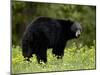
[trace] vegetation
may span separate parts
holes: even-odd
[[[13,33],[12,38],[13,36],[12,41],[12,43],[15,45],[20,45],[20,42],[24,31],[27,25],[29,25],[31,21],[35,19],[37,17],[42,16],[46,16],[55,18],[66,19],[71,19],[77,21],[81,23],[83,28],[83,34],[81,36],[80,40],[77,40],[83,43],[85,45],[91,46],[93,44],[93,40],[95,40],[96,34],[95,35],[96,31],[96,7],[94,6],[90,6],[78,5],[62,4],[58,4],[46,3],[26,2],[19,2],[15,1],[13,2],[12,3],[12,30]]]
[[[96,68],[95,64],[95,56],[96,50],[95,52],[96,30],[96,7],[94,6],[80,5],[60,4],[48,3],[24,2],[16,1],[12,1],[12,73],[24,73],[43,72],[56,71],[73,70],[91,69],[95,69]],[[56,18],[65,19],[71,19],[80,22],[83,28],[83,31],[81,36],[79,39],[68,42],[67,46],[65,49],[65,54],[63,59],[62,60],[58,60],[54,57],[53,56],[51,52],[52,49],[49,49],[48,52],[48,60],[47,64],[43,64],[41,65],[37,63],[36,57],[34,54],[32,59],[31,60],[32,62],[30,63],[26,61],[23,61],[24,59],[22,55],[21,48],[21,43],[22,36],[27,25],[34,19],[40,16],[46,16]]]
[[[23,61],[24,59],[21,52],[21,48],[18,46],[12,48],[12,73],[29,73],[40,72],[44,72],[57,71],[61,71],[74,70],[78,70],[91,69],[95,69],[96,66],[95,65],[95,43],[94,41],[94,45],[89,48],[88,46],[83,46],[81,43],[78,49],[76,46],[76,43],[74,43],[71,45],[73,46],[65,49],[65,54],[63,58],[64,59],[61,59],[57,60],[55,56],[54,58],[53,56],[50,48],[47,53],[49,54],[47,54],[48,56],[48,62],[45,64],[38,64],[36,58],[35,54],[31,59],[31,63],[26,61]]]

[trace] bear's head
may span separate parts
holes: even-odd
[[[73,38],[79,38],[79,36],[80,36],[82,31],[82,27],[80,23],[78,22],[73,22],[73,25],[72,23],[70,30],[71,28],[71,32],[73,36]]]

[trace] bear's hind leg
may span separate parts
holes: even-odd
[[[28,46],[23,46],[22,49],[22,53],[25,59],[25,60],[30,61],[30,59],[32,56],[32,49]]]

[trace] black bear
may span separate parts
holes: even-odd
[[[80,35],[82,31],[82,27],[81,27],[80,23],[69,20],[56,19],[48,17],[39,17],[33,21],[32,22],[30,25],[29,24],[25,31],[22,39],[22,52],[25,59],[27,57],[28,62],[29,60],[29,58],[32,57],[32,54],[36,54],[37,60],[39,64],[41,61],[45,63],[47,62],[47,50],[48,48],[52,48],[53,49],[52,52],[58,59],[63,57],[64,55],[64,49],[67,41],[74,38],[78,38]]]

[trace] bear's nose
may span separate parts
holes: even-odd
[[[80,30],[79,29],[76,33],[76,37],[79,38],[81,33],[80,34]]]
[[[78,34],[77,37],[78,39],[80,36],[80,34]]]

